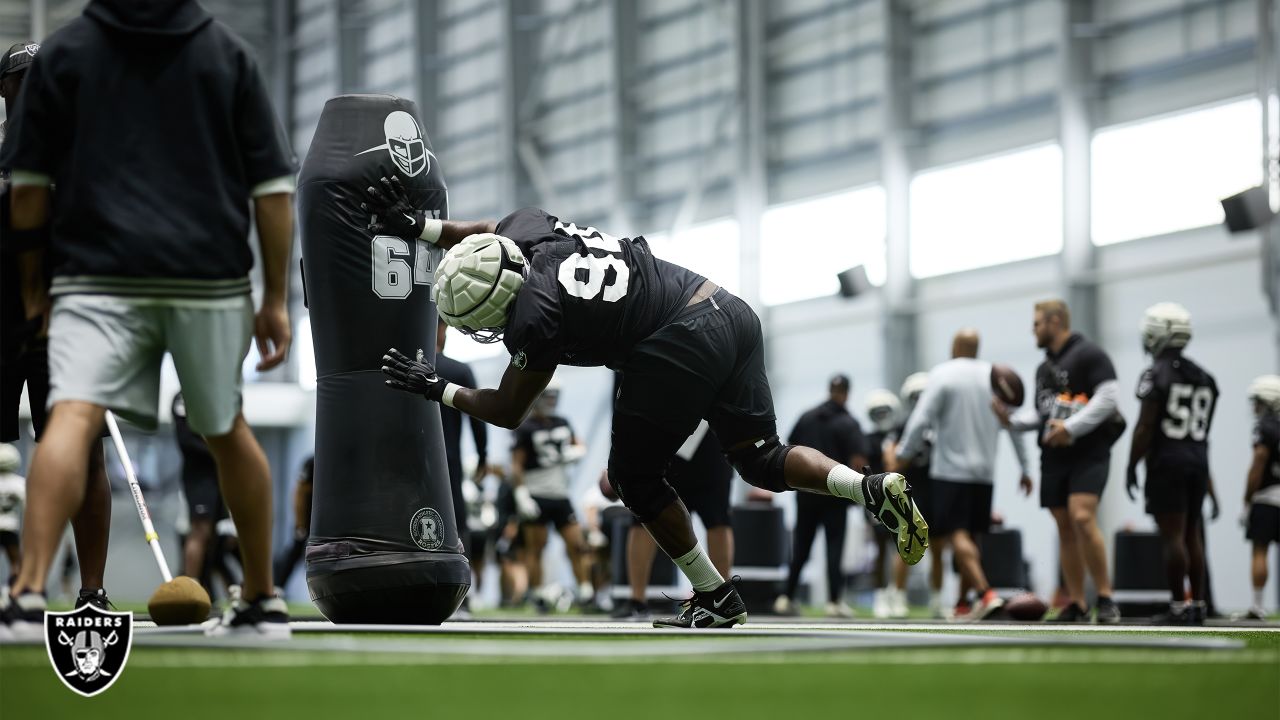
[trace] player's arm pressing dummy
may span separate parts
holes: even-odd
[[[380,179],[380,188],[372,186],[365,189],[370,201],[361,203],[361,209],[371,214],[371,220],[366,229],[378,235],[392,235],[406,240],[421,239],[447,250],[471,235],[496,232],[497,222],[489,220],[481,221],[463,221],[441,220],[429,217],[424,211],[413,204],[398,176],[389,179],[385,177]]]

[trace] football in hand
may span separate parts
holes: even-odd
[[[990,379],[992,390],[996,397],[1010,407],[1016,407],[1021,406],[1025,399],[1025,390],[1021,379],[1013,369],[1007,365],[1001,364],[993,364]]]

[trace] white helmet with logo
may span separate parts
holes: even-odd
[[[11,473],[17,472],[21,462],[21,457],[19,451],[14,445],[7,444],[0,444],[0,472]]]
[[[483,343],[493,342],[500,338],[505,328],[510,305],[521,288],[528,267],[518,246],[509,239],[495,234],[485,233],[470,236],[448,251],[436,271],[431,299],[437,304],[439,315],[447,324]]]
[[[1280,414],[1280,375],[1264,375],[1256,378],[1252,381],[1248,389],[1248,397],[1251,401],[1265,406],[1271,413]]]
[[[868,394],[866,400],[866,411],[869,418],[878,432],[886,432],[892,429],[896,423],[901,408],[901,404],[897,396],[889,390],[883,389],[875,389]]]
[[[1153,356],[1158,355],[1168,348],[1184,348],[1191,338],[1192,332],[1190,313],[1180,303],[1164,302],[1151,306],[1145,311],[1141,326],[1142,340],[1144,349]]]

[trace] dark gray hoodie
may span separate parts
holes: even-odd
[[[0,154],[0,168],[44,174],[55,184],[51,249],[55,264],[54,295],[97,291],[120,295],[223,296],[245,292],[253,256],[248,245],[250,189],[261,183],[292,174],[296,168],[253,58],[243,42],[193,0],[93,0],[81,15],[49,37],[29,72]],[[165,279],[203,280],[207,283],[163,283]]]

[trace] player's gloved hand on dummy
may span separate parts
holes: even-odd
[[[380,187],[370,186],[366,188],[367,201],[361,203],[361,209],[372,214],[367,229],[377,235],[390,235],[411,241],[421,235],[426,217],[425,212],[411,203],[407,191],[397,175],[390,178],[382,177],[379,182]]]
[[[527,487],[522,485],[515,488],[513,492],[517,513],[522,520],[535,520],[540,516],[541,510],[538,504],[531,495]]]
[[[389,378],[384,382],[389,387],[417,395],[421,395],[432,401],[441,402],[446,384],[437,374],[433,365],[423,360],[423,351],[419,348],[415,359],[411,359],[392,347],[382,358],[383,365],[380,370]]]
[[[1139,487],[1139,483],[1136,466],[1128,468],[1126,479],[1126,491],[1131,502],[1137,500],[1136,494]]]

